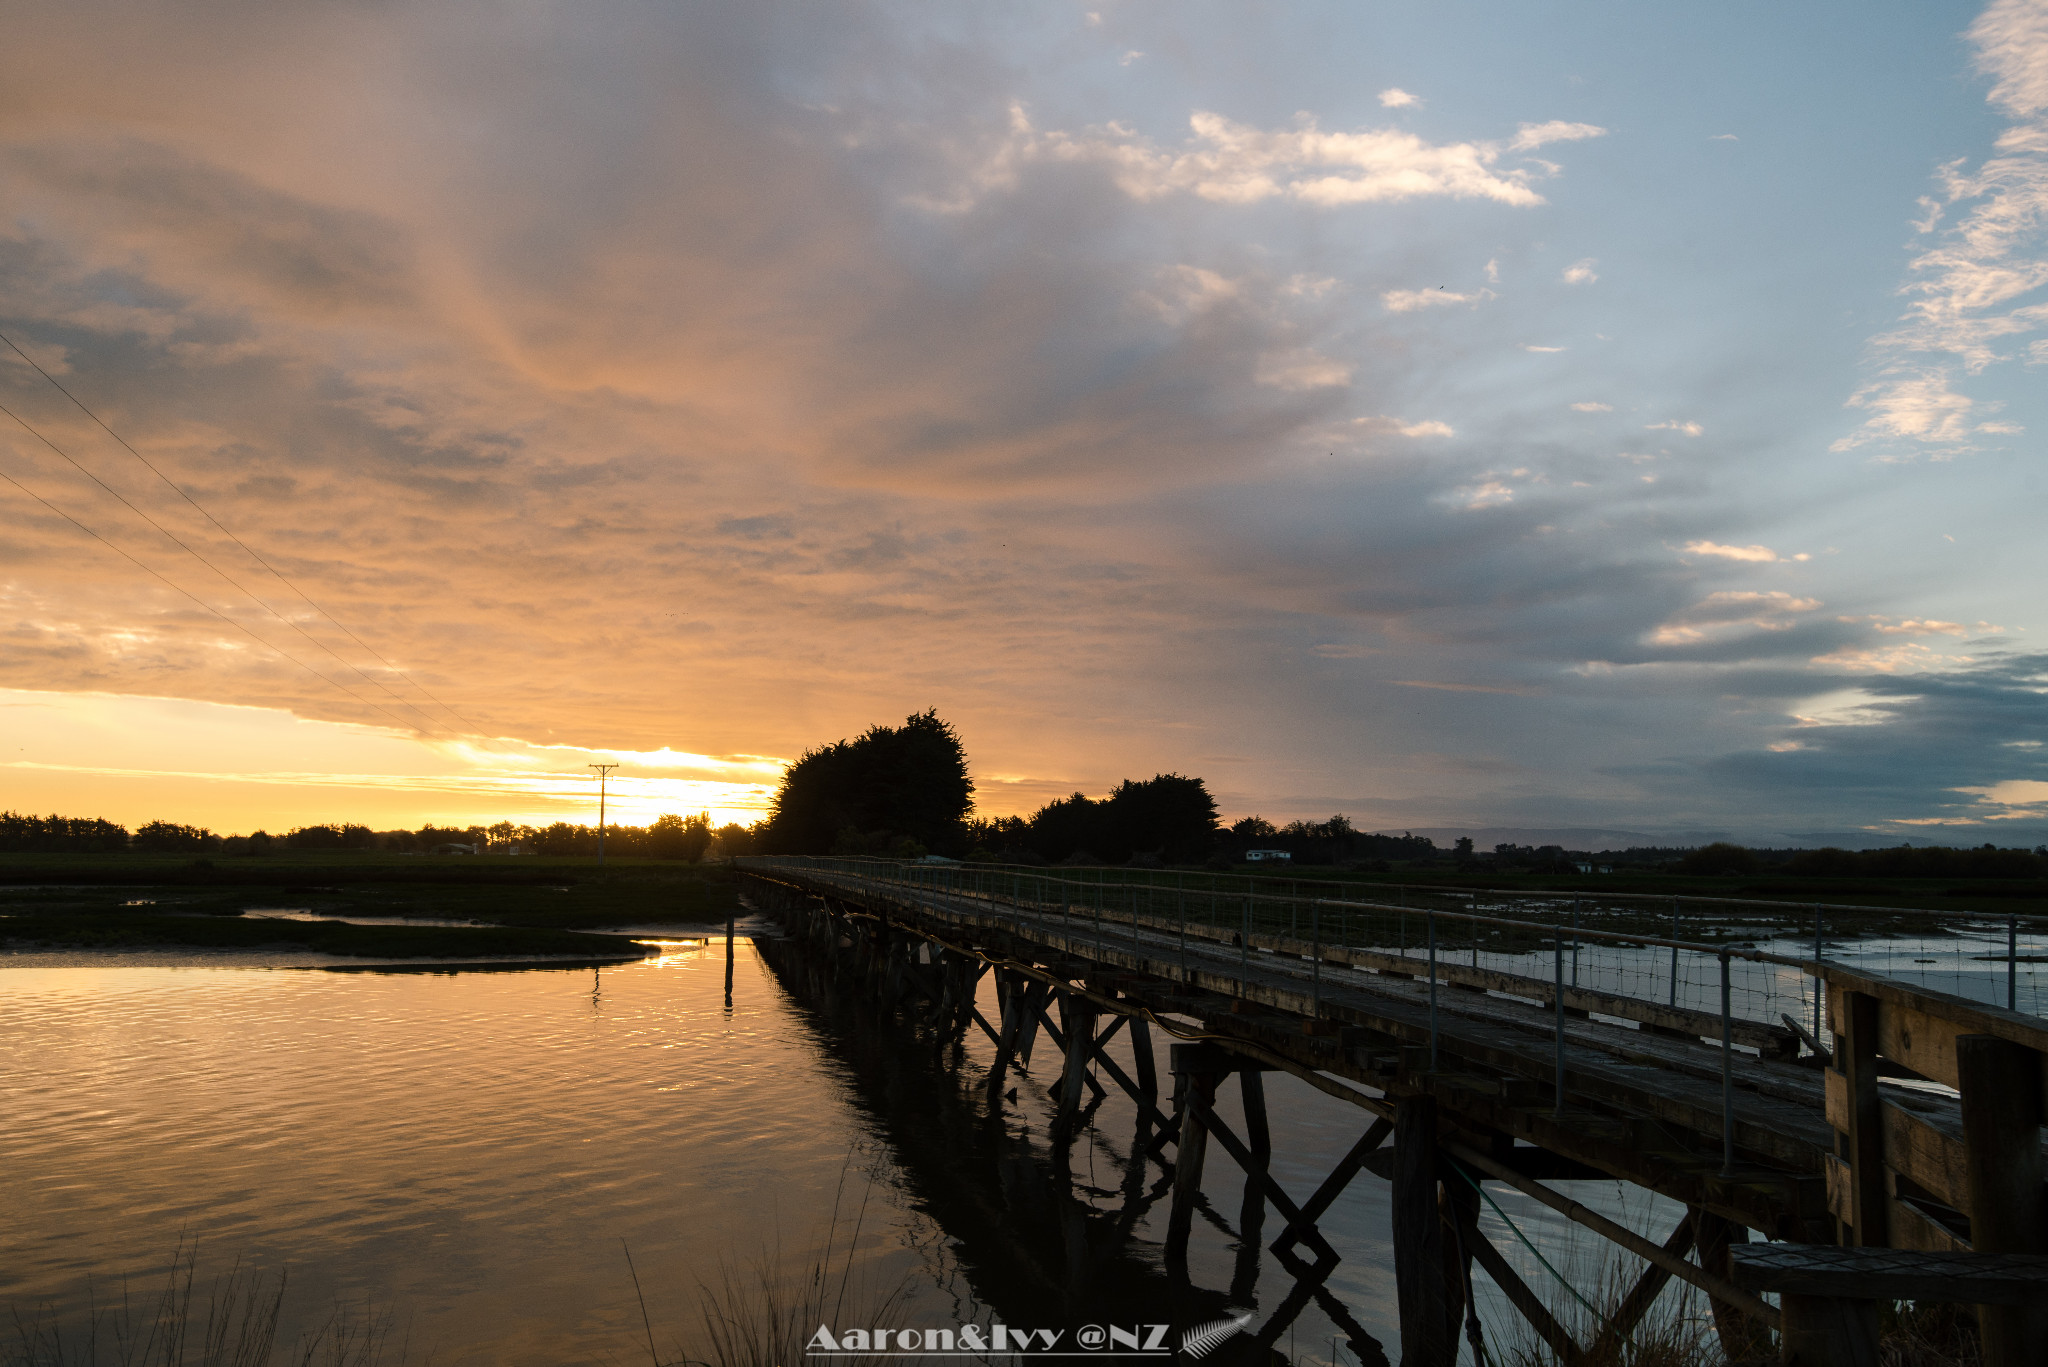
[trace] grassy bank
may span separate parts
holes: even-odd
[[[737,882],[724,867],[650,861],[613,861],[600,870],[591,859],[531,860],[487,857],[424,858],[375,854],[202,859],[125,855],[11,855],[0,861],[0,911],[46,915],[115,914],[144,903],[152,913],[230,915],[248,908],[294,908],[325,916],[434,918],[534,929],[585,930],[629,925],[721,923],[737,903]]]
[[[440,959],[463,959],[503,956],[565,956],[603,958],[640,952],[638,947],[620,937],[554,929],[515,927],[428,927],[220,916],[152,914],[141,910],[100,913],[34,912],[0,918],[0,942],[14,948],[117,949],[175,947],[233,950],[286,949],[355,957]]]

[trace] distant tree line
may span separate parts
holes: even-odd
[[[1125,780],[1103,798],[1092,799],[1080,792],[1047,803],[1029,817],[985,819],[969,823],[970,844],[977,851],[1011,863],[1185,863],[1202,861],[1211,853],[1217,832],[1217,807],[1201,779],[1170,773],[1143,780]]]
[[[1241,859],[1253,849],[1286,850],[1292,863],[1316,865],[1387,862],[1433,863],[1440,852],[1432,839],[1406,832],[1398,836],[1364,832],[1355,828],[1347,817],[1339,813],[1322,822],[1294,821],[1278,827],[1258,815],[1241,819],[1231,825],[1219,845],[1226,856]]]
[[[1675,871],[1706,876],[1722,876],[1767,873],[1796,877],[1948,880],[1952,879],[2033,880],[2048,878],[2048,848],[2001,848],[1989,843],[1973,848],[1904,845],[1886,848],[1855,850],[1827,847],[1815,849],[1752,849],[1726,842],[1717,842],[1685,852],[1674,863]]]
[[[0,850],[11,852],[95,852],[125,849],[129,844],[129,833],[123,826],[97,818],[70,818],[53,815],[44,818],[10,811],[0,812]]]
[[[81,853],[119,852],[260,855],[281,851],[434,853],[450,851],[479,853],[562,855],[596,854],[598,843],[596,827],[557,822],[542,828],[503,822],[491,826],[447,827],[427,824],[416,830],[377,831],[353,822],[295,827],[280,835],[261,830],[245,835],[218,835],[205,827],[152,820],[133,831],[104,819],[28,816],[9,811],[0,814],[0,852]],[[714,831],[707,812],[691,816],[665,815],[646,827],[606,825],[605,847],[608,854],[697,862],[712,854],[746,853],[751,849],[751,835],[747,827],[732,825]]]

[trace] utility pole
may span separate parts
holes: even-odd
[[[600,782],[600,819],[598,861],[601,868],[604,863],[605,799],[606,781],[610,772],[620,766],[616,763],[600,764],[593,763],[587,766],[598,771]]]

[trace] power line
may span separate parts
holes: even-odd
[[[364,641],[308,595],[263,556],[236,535],[179,485],[165,474],[4,333],[0,333],[1,340],[130,454],[202,515],[218,530],[323,618],[363,650],[409,683],[471,733],[481,734],[481,729],[463,717],[419,682]],[[369,676],[357,669],[357,674],[369,681]]]
[[[412,724],[377,703],[358,694],[344,684],[327,676],[217,609],[23,484],[1,469],[2,479],[191,601],[278,655],[341,691],[365,706],[381,712],[403,728],[412,729]]]
[[[372,678],[295,623],[284,617],[255,594],[140,508],[11,410],[0,404],[0,412],[9,417],[169,540],[211,570],[218,576],[261,608],[368,682],[381,689],[401,705],[409,708],[427,723],[427,729],[434,730],[434,724],[426,712],[379,681]]]

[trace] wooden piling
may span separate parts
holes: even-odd
[[[1700,1266],[1714,1276],[1732,1280],[1731,1248],[1749,1243],[1749,1229],[1701,1207],[1688,1207]],[[1730,1362],[1742,1362],[1755,1358],[1770,1339],[1766,1328],[1723,1299],[1710,1296],[1709,1303],[1717,1334],[1724,1353]]]
[[[1094,1008],[1086,999],[1070,992],[1061,995],[1062,1027],[1066,1041],[1066,1062],[1055,1127],[1062,1132],[1070,1130],[1078,1115],[1093,1043]]]
[[[1206,1064],[1204,1056],[1189,1046],[1174,1045],[1171,1064],[1175,1079],[1175,1114],[1178,1135],[1169,1219],[1164,1252],[1168,1267],[1185,1274],[1187,1249],[1194,1209],[1199,1198],[1208,1137],[1205,1113],[1212,1102],[1219,1074]]]
[[[1023,1015],[1021,1020],[1014,1061],[1016,1067],[1029,1069],[1034,1043],[1039,1031],[1041,1015],[1050,993],[1050,985],[1033,979],[1022,988]]]
[[[1231,1284],[1231,1298],[1238,1303],[1251,1303],[1263,1245],[1263,1230],[1266,1201],[1261,1176],[1270,1169],[1272,1149],[1262,1072],[1254,1066],[1238,1070],[1247,1149],[1252,1162],[1246,1171],[1239,1215],[1240,1246]]]
[[[1438,1200],[1438,1163],[1435,1100],[1425,1095],[1399,1099],[1395,1115],[1395,1168],[1392,1193],[1392,1222],[1403,1367],[1455,1367],[1455,1341],[1449,1334],[1443,1227]]]
[[[1158,1090],[1155,1058],[1148,1023],[1141,1015],[1130,1019],[1129,1036],[1136,1069],[1138,1088],[1144,1096],[1157,1098]]]
[[[1888,1243],[1883,1120],[1878,1089],[1878,999],[1864,993],[1840,990],[1833,994],[1836,1039],[1835,1062],[1847,1085],[1849,1129],[1837,1133],[1837,1155],[1848,1168],[1850,1228],[1839,1242],[1858,1247],[1886,1247]]]
[[[2041,1146],[2043,1115],[2042,1054],[1988,1034],[1958,1036],[1955,1046],[1968,1174],[1971,1249],[1978,1254],[2036,1254],[2048,1252],[2048,1237],[2044,1237],[2043,1164]],[[2038,1367],[2048,1360],[2048,1313],[2037,1303],[2029,1305],[1979,1305],[1977,1309],[1985,1367]]]

